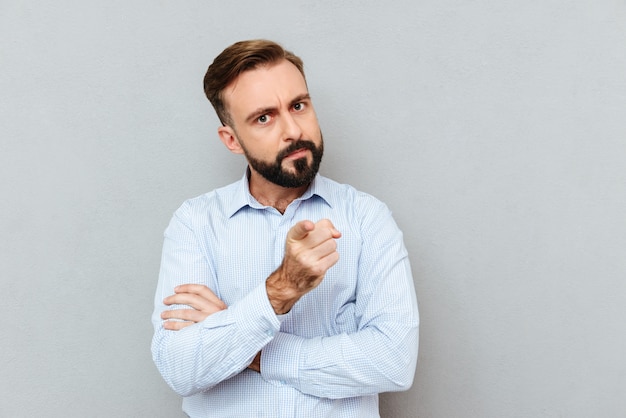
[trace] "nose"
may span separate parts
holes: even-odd
[[[286,113],[282,118],[283,140],[288,141],[299,140],[302,136],[302,130],[300,126],[296,120],[291,113]]]

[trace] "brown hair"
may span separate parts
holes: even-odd
[[[259,66],[275,64],[285,59],[294,64],[304,77],[303,63],[301,59],[275,42],[262,40],[255,40],[240,41],[228,47],[214,59],[213,63],[209,67],[204,78],[204,90],[207,97],[213,106],[222,124],[227,125],[232,124],[232,120],[223,100],[222,91],[242,73],[259,67]]]

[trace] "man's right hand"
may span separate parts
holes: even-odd
[[[339,258],[337,251],[336,239],[340,238],[341,234],[333,225],[330,220],[324,219],[316,223],[307,220],[299,222],[290,229],[287,235],[285,247],[285,254],[281,266],[266,280],[266,287],[269,300],[277,314],[287,313],[296,302],[304,295],[319,285],[323,279],[327,270],[335,264]]]

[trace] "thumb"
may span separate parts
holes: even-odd
[[[315,224],[312,222],[307,220],[303,220],[295,224],[289,231],[287,235],[287,239],[297,240],[301,240],[305,238],[308,234],[310,232],[315,228]]]

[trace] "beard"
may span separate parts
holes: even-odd
[[[279,186],[287,188],[297,188],[308,184],[316,177],[323,155],[323,138],[320,133],[321,140],[319,146],[316,146],[314,142],[304,139],[292,143],[277,155],[275,161],[268,163],[255,158],[242,146],[245,155],[250,166],[267,180]],[[307,149],[311,151],[312,155],[311,163],[309,164],[306,157],[300,158],[293,161],[294,172],[286,171],[282,166],[282,161],[290,154],[300,149]]]

